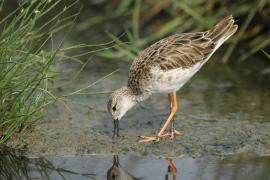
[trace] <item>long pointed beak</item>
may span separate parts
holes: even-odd
[[[118,138],[119,136],[119,119],[115,119],[114,122],[114,130],[113,137],[117,136]]]

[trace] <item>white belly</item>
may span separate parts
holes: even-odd
[[[188,69],[184,69],[180,68],[167,71],[166,72],[159,69],[154,69],[153,71],[154,77],[152,82],[150,88],[153,93],[169,93],[174,92],[180,89],[202,66],[203,65],[199,63]]]

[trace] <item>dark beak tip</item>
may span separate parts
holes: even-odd
[[[119,119],[114,119],[114,125],[113,138],[116,136],[119,137],[119,128],[120,130],[119,125]]]

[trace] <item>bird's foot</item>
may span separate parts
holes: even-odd
[[[176,130],[173,130],[169,132],[162,135],[161,137],[168,136],[170,136],[170,139],[173,139],[177,136],[181,136],[185,133],[181,132],[180,132]]]
[[[176,130],[172,130],[171,132],[166,133],[159,136],[137,136],[142,139],[138,141],[140,142],[138,143],[149,142],[159,142],[161,138],[166,136],[170,136],[170,139],[174,139],[177,136],[181,136],[185,133],[180,132]]]
[[[138,143],[149,142],[159,142],[160,141],[160,137],[158,136],[137,136],[142,139],[138,141],[140,142]]]

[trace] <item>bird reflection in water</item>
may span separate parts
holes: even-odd
[[[176,180],[176,174],[177,170],[174,164],[173,163],[171,158],[167,158],[168,169],[166,174],[165,175],[165,180],[171,180],[169,179],[173,180]]]
[[[140,179],[133,176],[130,174],[120,166],[119,159],[118,155],[113,155],[113,165],[107,172],[107,180],[138,180]]]
[[[122,168],[120,164],[118,155],[114,155],[113,158],[113,164],[111,168],[107,171],[107,180],[140,180],[140,178],[138,178],[132,175]],[[166,160],[168,165],[167,171],[165,175],[165,180],[176,180],[176,174],[177,170],[174,164],[173,163],[171,158],[167,158]]]

